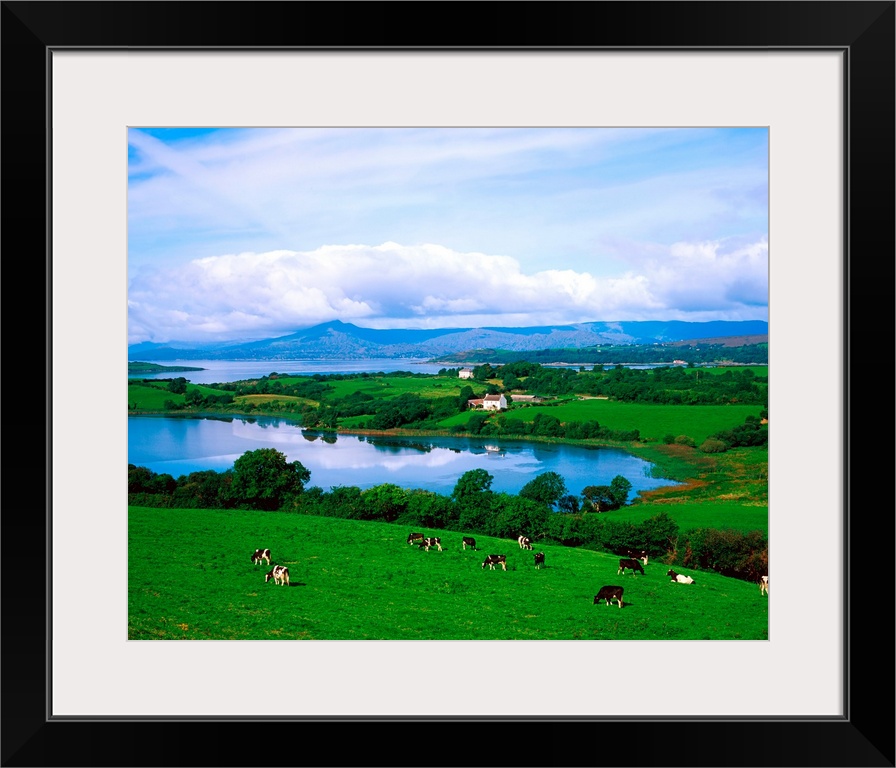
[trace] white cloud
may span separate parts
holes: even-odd
[[[435,244],[327,245],[312,251],[248,252],[196,259],[182,267],[140,271],[132,277],[129,289],[129,342],[183,340],[203,341],[269,337],[288,334],[300,328],[336,319],[377,328],[415,328],[535,325],[596,321],[660,319],[767,319],[767,241],[738,244],[726,241],[677,243],[670,247],[652,247],[637,269],[609,278],[567,269],[550,269],[528,273],[510,256],[457,251]]]

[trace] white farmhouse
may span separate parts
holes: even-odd
[[[504,394],[490,394],[484,396],[482,404],[483,409],[488,410],[502,410],[507,409],[507,402]]]
[[[461,379],[472,379],[474,376],[473,368],[466,367],[460,369],[457,376]]]

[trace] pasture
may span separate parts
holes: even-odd
[[[478,382],[459,379],[455,377],[428,375],[424,377],[402,376],[371,376],[346,379],[327,379],[327,399],[338,399],[360,392],[379,398],[389,399],[404,394],[415,394],[425,398],[444,397],[457,397],[464,385],[471,385],[475,392],[484,391],[485,386]],[[306,381],[308,377],[297,377],[279,376],[278,381],[285,386]]]
[[[511,409],[505,412],[513,418],[530,422],[540,413],[554,417],[563,422],[597,421],[603,426],[613,430],[629,430],[638,429],[642,438],[646,440],[661,440],[667,433],[674,436],[687,435],[700,444],[710,435],[744,423],[747,416],[758,416],[761,407],[753,405],[669,405],[630,403],[593,398],[570,400],[558,405],[528,405]]]
[[[682,532],[698,528],[732,529],[745,533],[759,530],[767,536],[769,527],[767,504],[747,504],[735,502],[716,502],[694,503],[678,499],[674,504],[665,505],[646,503],[630,505],[604,514],[610,519],[638,525],[661,512],[666,512],[676,523]]]
[[[702,571],[686,571],[697,580],[693,585],[672,584],[665,574],[669,567],[651,560],[643,574],[617,574],[618,556],[533,542],[534,551],[520,550],[517,541],[475,535],[479,551],[461,549],[463,532],[420,530],[423,534],[441,536],[444,551],[425,551],[406,543],[409,527],[396,524],[315,517],[278,512],[128,508],[128,639],[303,640],[768,640],[768,600],[754,584]],[[249,558],[259,546],[271,548],[274,562],[289,567],[291,583],[288,587],[265,582],[266,565],[253,565]],[[624,608],[592,603],[600,586],[624,585]],[[480,567],[486,554],[507,554],[507,572]],[[545,567],[536,570],[533,557],[538,550],[545,553]]]
[[[185,401],[185,395],[174,393],[168,390],[168,382],[139,382],[135,380],[129,381],[127,393],[129,408],[142,411],[165,411],[164,405],[165,401],[170,401],[182,406]],[[187,391],[198,390],[205,397],[210,395],[215,396],[223,394],[223,391],[206,385],[187,383]]]

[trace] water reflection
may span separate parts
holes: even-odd
[[[585,486],[607,484],[617,475],[624,475],[633,485],[632,493],[672,484],[650,476],[651,464],[620,450],[488,439],[436,437],[428,438],[342,435],[300,429],[298,425],[272,418],[193,419],[171,417],[129,416],[129,463],[177,476],[204,469],[227,470],[243,452],[269,446],[284,453],[289,461],[299,461],[312,472],[310,484],[327,489],[336,486],[356,486],[364,488],[387,482],[449,494],[463,472],[481,467],[493,476],[492,490],[516,493],[537,474],[553,470],[563,477],[570,493],[578,495]]]

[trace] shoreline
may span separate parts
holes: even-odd
[[[303,427],[300,419],[288,415],[272,414],[250,414],[242,412],[211,412],[129,411],[128,416],[217,419],[227,418],[246,419],[277,419],[311,434],[374,437],[423,438],[431,437],[469,439],[550,444],[590,448],[612,448],[621,450],[649,462],[661,472],[654,477],[672,481],[683,486],[698,480],[693,476],[683,477],[672,475],[658,458],[662,454],[655,449],[660,446],[643,441],[625,442],[568,439],[535,435],[529,436],[508,436],[456,434],[448,430],[412,430],[404,429],[382,430],[347,428],[328,429]],[[688,466],[697,469],[689,461]]]

